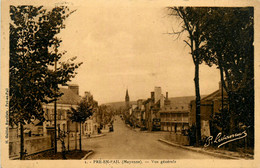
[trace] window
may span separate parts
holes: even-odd
[[[54,120],[54,109],[51,109],[50,112],[50,120]]]
[[[65,110],[61,110],[61,119],[64,120],[65,120]]]
[[[61,130],[65,131],[65,124],[61,125],[63,126],[63,129]]]
[[[186,121],[187,123],[188,119],[188,114],[183,114],[183,121]]]
[[[58,109],[58,120],[61,120],[61,109]]]
[[[54,114],[51,114],[50,116],[50,120],[54,120]]]
[[[177,119],[178,121],[183,120],[181,118],[181,114],[177,114]]]
[[[44,115],[45,119],[49,120],[49,115],[48,111],[50,111],[46,108],[44,111]]]
[[[58,131],[60,131],[60,124],[57,125]]]

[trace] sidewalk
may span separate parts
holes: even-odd
[[[91,135],[90,134],[90,138],[95,138],[105,136],[105,134],[101,133],[103,134]],[[87,138],[88,138],[88,137],[87,136]]]
[[[141,132],[140,129],[141,128],[132,128],[132,130],[134,130],[136,132]]]
[[[235,152],[224,150],[215,150],[210,148],[198,147],[189,146],[185,146],[175,143],[162,139],[158,139],[159,141],[167,144],[173,146],[182,148],[188,150],[200,153],[204,153],[210,155],[222,158],[223,159],[234,159],[238,160],[245,159],[253,159],[253,155],[248,154],[243,156],[242,157],[241,153]]]

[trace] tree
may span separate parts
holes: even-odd
[[[195,41],[195,46],[186,42],[191,48],[193,47],[192,53],[199,59],[198,63],[204,62],[210,66],[215,64],[220,71],[220,76],[222,85],[228,96],[228,108],[223,104],[219,114],[214,116],[214,122],[221,126],[223,132],[232,134],[240,130],[241,125],[248,127],[251,134],[254,134],[254,54],[254,48],[253,44],[254,38],[254,23],[253,8],[248,7],[242,8],[205,8],[201,7],[195,8],[190,7],[184,8],[180,7],[178,8],[169,8],[170,10],[176,12],[171,15],[176,15],[182,19],[185,26],[183,27],[182,31],[187,30],[189,34],[189,39]],[[196,46],[196,39],[200,45]]]
[[[199,66],[202,62],[202,51],[201,49],[205,40],[205,39],[202,33],[202,26],[205,19],[205,12],[204,14],[205,9],[201,8],[183,7],[168,7],[169,12],[170,11],[169,15],[172,16],[176,16],[182,20],[182,22],[181,31],[171,33],[174,35],[179,35],[179,34],[184,32],[185,30],[188,34],[188,40],[184,40],[185,43],[189,46],[191,51],[190,53],[192,57],[194,65],[195,65],[195,74],[194,81],[195,85],[196,103],[196,145],[200,144],[201,137],[201,133],[200,112],[200,96],[199,75]]]
[[[9,70],[10,86],[10,97],[9,120],[11,125],[20,125],[21,135],[21,155],[20,159],[23,159],[24,154],[23,143],[23,125],[31,122],[32,117],[44,122],[42,103],[49,103],[55,100],[62,95],[59,91],[58,84],[64,84],[76,75],[75,71],[81,64],[72,63],[76,58],[69,59],[67,62],[59,62],[59,66],[55,72],[54,69],[54,61],[58,62],[65,52],[57,53],[57,49],[62,41],[55,36],[65,27],[64,21],[72,12],[67,7],[63,6],[54,8],[48,11],[41,6],[37,7],[33,6],[10,6],[10,15],[11,19],[10,28],[10,66]],[[54,52],[52,48],[56,46],[56,52]]]
[[[100,106],[99,107],[99,111],[101,114],[101,128],[104,128],[102,127],[108,124],[111,124],[113,117],[114,116],[113,111],[111,107],[112,106],[102,105]]]
[[[229,112],[227,115],[223,115],[222,118],[229,118],[228,122],[230,126],[225,132],[228,133],[232,133],[239,130],[239,124],[245,125],[251,129],[253,135],[254,129],[254,48],[253,44],[254,38],[254,21],[253,8],[247,7],[243,8],[208,8],[208,19],[204,29],[204,35],[206,39],[206,42],[204,46],[205,55],[204,60],[208,65],[215,64],[219,67],[222,84],[228,95],[229,108]]]
[[[93,112],[93,103],[89,101],[86,100],[88,99],[83,98],[83,99],[79,104],[77,108],[78,109],[72,108],[74,107],[71,108],[72,116],[70,118],[72,121],[73,122],[79,123],[80,125],[80,137],[79,141],[80,147],[80,151],[82,150],[81,139],[81,124],[85,122],[88,117],[92,116]],[[77,128],[77,124],[76,126],[76,132],[75,136],[77,137]],[[76,139],[75,143],[77,144],[77,139],[76,137]]]
[[[61,146],[62,144],[61,148],[62,146],[62,157],[63,159],[67,159],[66,156],[66,152],[65,141],[66,133],[67,135],[68,137],[69,135],[67,131],[67,134],[65,131],[61,131],[59,127],[58,130],[58,135],[57,139],[61,141]]]

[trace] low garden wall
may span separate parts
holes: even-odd
[[[39,137],[28,137],[24,139],[24,150],[26,150],[26,155],[29,155],[52,149],[53,148],[51,140],[51,136],[41,136]],[[9,158],[15,158],[19,157],[20,153],[20,140],[21,139],[17,138],[9,141]]]

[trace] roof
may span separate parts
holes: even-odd
[[[178,109],[170,107],[164,107],[158,112],[163,113],[189,113],[189,110],[187,109]]]
[[[182,97],[174,97],[167,99],[170,101],[170,105],[166,105],[167,108],[170,108],[175,111],[189,111],[190,109],[189,104],[190,106],[190,101],[196,98],[194,97],[196,96],[184,96]]]
[[[143,101],[143,103],[144,105],[150,102],[151,101],[153,100],[150,98],[149,98]]]
[[[60,88],[60,92],[64,94],[62,96],[58,98],[57,103],[60,104],[66,104],[77,105],[80,101],[81,100],[80,96],[75,93],[69,89],[65,88]]]
[[[137,108],[139,106],[135,105],[132,105],[131,109],[133,109],[133,110]]]
[[[77,86],[78,87],[80,85],[76,84],[70,84],[67,86]]]
[[[216,90],[216,91],[212,93],[201,99],[202,100],[210,101],[216,99],[216,98],[220,98],[221,96],[221,90]],[[225,91],[224,90],[224,93],[223,93],[226,98],[227,95]]]

